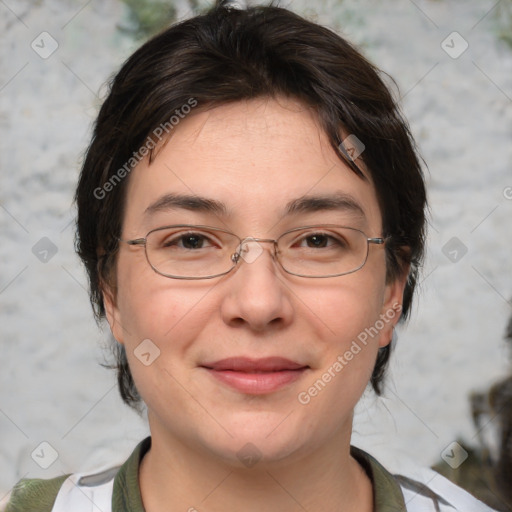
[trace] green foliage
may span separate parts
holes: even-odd
[[[176,21],[176,9],[172,0],[123,0],[130,10],[129,15],[129,26],[122,29],[135,33],[136,37],[141,39],[150,37]]]
[[[482,448],[471,448],[463,441],[459,439],[458,443],[465,448],[468,453],[468,457],[457,469],[452,469],[443,459],[433,466],[433,469],[470,493],[494,509],[501,512],[511,512],[512,503],[507,504],[506,500],[500,493],[495,482],[495,475],[487,454]]]
[[[498,36],[503,40],[510,46],[512,46],[512,0],[502,0],[498,5],[496,9],[496,13],[498,22]]]

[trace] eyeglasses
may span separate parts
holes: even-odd
[[[387,240],[383,238],[370,238],[359,229],[335,225],[327,224],[323,225],[299,227],[285,232],[277,240],[247,237],[242,239],[236,235],[221,228],[198,225],[175,225],[162,227],[151,230],[145,237],[129,240],[119,240],[133,246],[144,246],[147,260],[152,269],[159,274],[169,278],[194,280],[215,278],[226,274],[233,270],[242,259],[248,263],[254,262],[264,250],[261,244],[268,243],[273,244],[273,255],[284,271],[292,275],[308,278],[321,278],[334,277],[352,273],[362,268],[367,261],[370,244],[383,245]]]

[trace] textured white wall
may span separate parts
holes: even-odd
[[[428,181],[432,211],[428,261],[412,321],[400,334],[385,398],[376,400],[370,393],[361,402],[356,419],[354,442],[374,453],[392,468],[404,465],[406,456],[426,465],[438,460],[442,450],[460,435],[471,445],[475,433],[468,415],[468,392],[484,388],[509,370],[502,335],[512,306],[506,302],[512,294],[512,183],[512,50],[497,43],[492,10],[495,1],[363,1],[355,2],[315,2],[318,20],[337,28],[364,48],[368,56],[397,80],[404,99],[404,108],[429,168]],[[0,377],[0,498],[20,477],[49,477],[110,462],[121,462],[146,431],[145,423],[120,402],[113,373],[99,366],[106,356],[107,334],[96,327],[89,307],[84,273],[73,251],[73,190],[104,82],[136,46],[115,27],[126,13],[119,2],[4,0],[0,5],[0,202],[0,342],[3,366]],[[440,44],[454,31],[458,31],[470,46],[457,60],[449,56]],[[30,457],[41,442],[47,442],[57,451],[58,459],[45,471]],[[458,36],[450,36],[443,45],[452,56],[465,46]],[[289,2],[289,7],[314,15],[306,0]],[[459,260],[453,263],[443,252],[448,253],[456,248]],[[54,42],[41,32],[48,32],[59,46],[47,59]],[[454,247],[444,245],[455,236]],[[468,249],[461,259],[463,245]]]

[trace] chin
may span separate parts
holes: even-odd
[[[233,437],[227,435],[213,439],[204,439],[205,448],[209,449],[215,456],[224,460],[229,466],[241,468],[245,467],[251,468],[258,463],[258,467],[270,466],[286,459],[292,459],[300,454],[305,452],[311,443],[305,438],[305,434],[293,420],[282,413],[269,415],[268,413],[258,415],[259,414],[245,414],[234,423],[226,423],[226,428]]]

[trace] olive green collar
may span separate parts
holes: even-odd
[[[403,495],[399,485],[395,479],[375,458],[358,448],[351,446],[351,454],[365,470],[372,482],[374,502],[374,512],[398,512],[406,510]],[[139,472],[140,462],[151,446],[151,437],[148,437],[139,443],[125,463],[121,467],[115,478],[113,494],[112,512],[124,512],[128,509],[132,512],[144,512],[139,485]]]

